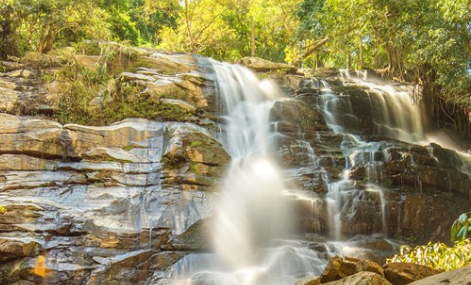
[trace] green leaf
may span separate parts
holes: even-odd
[[[458,219],[460,223],[465,224],[468,218],[468,217],[467,215],[463,213],[463,214],[460,215]]]
[[[467,227],[462,227],[459,231],[457,237],[457,239],[461,240],[465,238],[468,232],[468,231]]]

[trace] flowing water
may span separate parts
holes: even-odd
[[[322,112],[328,126],[337,135],[342,136],[341,151],[345,159],[345,166],[338,179],[332,179],[328,171],[321,166],[316,151],[307,140],[298,139],[293,147],[297,147],[306,157],[304,170],[293,171],[318,171],[327,189],[324,197],[309,191],[289,189],[286,182],[291,173],[277,164],[277,145],[279,136],[276,123],[270,121],[270,110],[277,101],[286,100],[276,86],[266,81],[260,82],[253,73],[240,66],[212,62],[215,70],[220,97],[222,128],[220,139],[232,158],[219,192],[212,220],[212,249],[206,253],[193,253],[186,256],[173,266],[171,277],[173,285],[208,284],[236,285],[293,284],[307,274],[319,275],[332,255],[356,255],[358,250],[353,242],[346,241],[342,234],[342,212],[347,204],[357,203],[365,190],[376,195],[381,204],[380,227],[373,230],[385,240],[388,236],[384,187],[385,179],[383,164],[388,158],[388,145],[380,141],[368,141],[359,131],[359,120],[354,113],[350,98],[332,91],[325,80],[311,79],[305,82],[303,86],[320,90],[314,107]],[[419,108],[410,95],[412,87],[386,85],[365,81],[366,73],[354,78],[344,71],[340,74],[345,86],[353,85],[362,87],[368,93],[374,128],[372,135],[412,143],[419,143],[425,139]],[[327,215],[328,232],[323,235],[331,241],[319,238],[319,242],[304,241],[293,226],[297,221],[292,209],[305,202],[309,204],[310,215],[315,216]],[[366,177],[365,188],[357,189],[355,182],[350,180],[350,170],[357,165],[364,165]]]
[[[318,274],[321,267],[325,266],[327,258],[320,258],[319,254],[308,248],[309,243],[290,239],[292,232],[292,214],[289,209],[284,175],[273,157],[277,135],[269,120],[270,109],[277,100],[285,100],[275,85],[265,81],[260,82],[252,72],[242,67],[213,62],[220,94],[223,124],[222,125],[221,141],[232,157],[232,161],[226,172],[225,181],[221,187],[214,216],[212,231],[213,252],[205,254],[191,254],[182,259],[175,267],[172,284],[232,284],[237,285],[290,284],[309,273]]]
[[[354,184],[349,178],[349,169],[359,164],[365,165],[367,186],[366,190],[377,193],[381,202],[382,234],[387,238],[386,208],[384,194],[382,187],[378,187],[375,183],[383,181],[385,175],[382,169],[383,162],[387,159],[382,142],[368,142],[359,135],[353,135],[359,128],[358,118],[354,114],[352,105],[348,96],[343,96],[331,90],[329,84],[324,80],[314,79],[310,82],[312,87],[321,89],[321,93],[318,97],[316,107],[321,110],[328,125],[335,133],[343,135],[342,149],[346,162],[341,181],[327,181],[327,192],[326,199],[328,203],[328,212],[331,228],[330,236],[338,240],[342,239],[340,217],[343,206],[360,194],[361,190],[355,189]],[[412,143],[418,143],[424,139],[419,106],[415,103],[410,95],[414,88],[401,86],[397,87],[366,81],[368,73],[364,72],[352,77],[349,72],[340,70],[340,73],[344,86],[354,86],[366,89],[369,96],[374,126],[373,134],[379,136]]]

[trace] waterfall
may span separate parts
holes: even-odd
[[[220,116],[223,122],[220,126],[222,130],[220,139],[232,158],[219,192],[212,224],[212,253],[189,254],[177,263],[174,267],[171,285],[205,284],[232,285],[272,285],[293,284],[299,279],[308,274],[319,274],[321,269],[327,264],[326,253],[318,253],[310,249],[307,242],[289,239],[293,231],[292,226],[295,222],[289,210],[289,202],[284,175],[274,158],[277,135],[269,120],[270,111],[276,100],[285,100],[277,87],[266,81],[260,82],[254,74],[244,67],[211,61],[215,70],[220,97],[222,99]]]
[[[278,122],[270,122],[270,113],[275,104],[290,102],[268,80],[260,82],[254,74],[244,67],[212,61],[219,95],[220,140],[232,158],[218,192],[213,213],[210,218],[211,246],[208,252],[187,254],[172,267],[170,279],[172,285],[216,284],[221,285],[272,285],[293,284],[308,274],[319,275],[332,255],[355,255],[360,252],[355,239],[346,240],[344,234],[346,225],[345,206],[365,203],[365,194],[379,203],[379,221],[370,225],[371,232],[359,231],[355,234],[375,234],[387,238],[387,232],[385,194],[379,185],[384,185],[383,163],[387,158],[387,145],[383,142],[369,142],[356,131],[361,123],[348,97],[331,90],[328,83],[324,80],[312,79],[305,87],[320,90],[314,97],[313,107],[323,115],[331,136],[343,137],[340,149],[345,161],[344,169],[334,180],[316,155],[317,150],[299,134],[289,147],[303,153],[299,157],[304,165],[301,170],[283,169],[277,162],[280,158],[280,152],[291,152],[286,149],[277,149],[278,139],[285,135],[277,132]],[[409,103],[406,91],[362,81],[356,81],[365,88],[373,114],[374,136],[416,142],[423,138],[419,115],[415,113],[417,107]],[[319,194],[309,189],[288,189],[289,178],[295,174],[313,178],[318,171],[320,179],[314,183],[325,183],[327,193]],[[303,233],[297,232],[303,222],[294,209],[303,211],[304,218],[318,219],[317,230],[320,234],[303,237]],[[365,165],[365,180],[359,189],[356,181],[350,180],[350,170],[359,165]],[[408,119],[398,121],[397,114],[407,106]],[[320,140],[322,135],[318,133],[309,135]],[[329,154],[332,158],[333,166],[335,154]],[[371,202],[372,209],[376,206]]]
[[[232,158],[232,162],[228,169],[225,181],[222,187],[216,213],[214,232],[213,236],[215,251],[223,264],[230,270],[236,271],[245,268],[256,266],[256,248],[262,243],[266,243],[278,237],[288,228],[289,214],[284,209],[282,194],[285,189],[283,175],[274,161],[272,156],[275,136],[270,130],[269,117],[270,110],[276,100],[282,98],[268,82],[259,82],[253,73],[240,66],[231,66],[214,62],[220,93],[224,101],[226,124],[223,128],[222,141]],[[252,281],[244,281],[239,284],[252,284]]]

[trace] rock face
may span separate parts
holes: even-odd
[[[221,169],[230,157],[215,139],[196,126],[182,124],[178,125],[152,122],[147,120],[129,120],[107,127],[89,127],[74,125],[62,125],[46,119],[23,117],[2,114],[0,132],[2,140],[0,160],[2,204],[7,212],[0,214],[0,228],[4,236],[17,239],[2,239],[0,249],[2,256],[0,271],[7,270],[19,262],[29,262],[33,267],[23,267],[17,275],[0,274],[0,284],[10,284],[24,279],[35,283],[37,278],[30,274],[40,257],[39,249],[43,248],[47,257],[47,267],[56,269],[50,272],[49,284],[60,284],[62,279],[56,279],[60,273],[67,280],[82,280],[87,276],[91,276],[91,285],[105,281],[119,283],[123,280],[142,282],[156,270],[150,269],[163,255],[176,258],[185,251],[165,251],[174,248],[186,248],[177,237],[187,232],[194,223],[207,217],[211,208],[211,193],[204,192],[220,177]],[[175,172],[175,164],[168,163],[172,159],[182,164],[174,178],[170,174]],[[173,235],[176,244],[168,242]],[[59,244],[69,244],[63,249]],[[177,181],[175,177],[184,177]]]
[[[469,284],[471,277],[471,266],[466,267],[451,271],[438,274],[410,283],[410,285],[420,285],[437,284],[435,285],[446,284],[454,285],[463,284]]]
[[[396,285],[405,285],[418,280],[434,275],[441,273],[441,271],[437,270],[424,266],[416,264],[410,263],[389,263],[384,266],[384,273],[387,279],[392,283]],[[434,284],[433,282],[428,284]]]
[[[285,166],[293,188],[307,190],[297,206],[300,232],[328,235],[335,238],[351,238],[357,235],[370,235],[377,232],[390,237],[400,237],[423,243],[431,240],[448,240],[451,222],[469,207],[468,199],[471,182],[468,169],[469,159],[465,160],[454,151],[443,148],[437,144],[419,145],[412,142],[423,139],[419,118],[410,116],[403,123],[393,117],[394,112],[412,113],[410,97],[403,97],[405,89],[372,85],[361,85],[352,79],[337,77],[302,79],[298,88],[290,93],[290,99],[277,102],[272,109],[271,119],[276,122],[276,129],[281,135],[278,154],[280,163]],[[392,103],[390,90],[394,90],[398,102]],[[325,198],[331,198],[340,202],[333,206]],[[334,224],[335,216],[341,219]],[[391,104],[388,110],[384,109],[387,104]],[[386,126],[393,126],[391,131]],[[403,139],[410,142],[397,141]]]
[[[26,80],[35,76],[33,66],[10,63],[5,63],[11,70],[0,77],[0,87],[9,90],[0,92],[0,173],[0,204],[6,212],[0,212],[0,284],[7,284],[66,284],[146,284],[156,272],[165,270],[191,250],[199,250],[207,245],[205,220],[211,213],[214,187],[222,175],[224,167],[230,159],[211,128],[216,124],[206,117],[199,118],[210,128],[182,122],[159,122],[142,119],[128,119],[105,127],[93,127],[71,124],[63,125],[41,114],[33,104],[23,103],[37,111],[29,112],[17,107],[25,91],[34,94],[39,101],[47,101],[44,94],[37,90],[45,87],[40,84],[24,90],[21,84],[34,84]],[[214,109],[206,91],[213,83],[201,77],[193,57],[186,55],[168,55],[148,52],[140,57],[143,67],[138,68],[136,73],[120,73],[121,80],[139,84],[148,90],[151,100],[163,100],[165,104],[179,104],[182,108],[201,109]],[[160,98],[163,93],[168,94],[168,90],[173,90],[176,97],[172,99]],[[92,60],[81,56],[79,64],[91,64]]]
[[[54,95],[46,92],[45,82],[39,80],[40,72],[52,73],[62,63],[50,56],[35,61],[32,54],[21,62],[4,62],[0,78],[0,204],[6,211],[0,213],[0,284],[166,284],[170,267],[192,252],[209,250],[208,225],[220,182],[230,157],[219,140],[221,122],[212,67],[206,60],[186,54],[168,54],[142,49],[136,61],[113,66],[118,83],[135,86],[152,101],[174,106],[193,113],[189,120],[159,121],[130,118],[107,126],[97,127],[59,123],[51,118]],[[279,76],[276,81],[284,83],[289,96],[273,105],[270,115],[271,127],[278,132],[277,159],[284,168],[289,187],[303,192],[289,201],[296,212],[296,230],[307,239],[319,234],[330,239],[350,240],[357,245],[361,243],[372,252],[390,252],[395,247],[381,237],[393,237],[419,241],[448,238],[449,225],[459,214],[468,210],[468,192],[471,187],[466,164],[457,153],[435,144],[419,145],[393,139],[377,129],[381,122],[373,105],[369,88],[346,86],[332,69],[308,72],[329,77],[325,81],[293,75]],[[343,259],[334,258],[320,278],[309,278],[298,284],[316,284],[328,282],[335,284],[389,284],[378,265],[362,259]],[[247,59],[241,62],[256,70],[274,73],[295,72],[294,67]],[[76,63],[93,68],[98,59],[92,56],[79,56]],[[99,111],[104,97],[96,97],[91,107]],[[325,94],[326,82],[332,84],[331,93]],[[326,260],[331,256],[326,247],[322,247]],[[370,252],[360,252],[360,258],[369,257]],[[331,123],[332,116],[336,116],[338,125]],[[132,72],[124,65],[134,65]],[[336,109],[324,109],[335,104]]]
[[[392,285],[392,283],[391,283],[382,276],[371,272],[360,272],[353,275],[347,277],[340,280],[326,283],[321,284],[334,285],[388,285]]]

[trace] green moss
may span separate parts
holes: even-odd
[[[189,170],[193,173],[199,175],[200,175],[200,173],[196,162],[191,161],[190,164]]]
[[[134,147],[130,145],[128,145],[122,148],[122,149],[126,151],[130,151],[130,150],[134,149]]]
[[[192,141],[190,146],[193,147],[197,147],[203,145],[203,142],[199,141]]]

